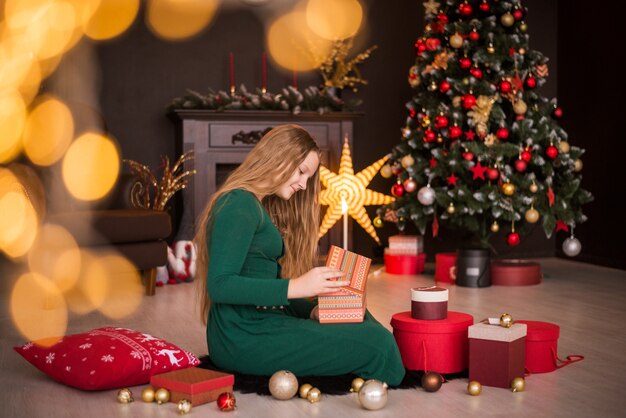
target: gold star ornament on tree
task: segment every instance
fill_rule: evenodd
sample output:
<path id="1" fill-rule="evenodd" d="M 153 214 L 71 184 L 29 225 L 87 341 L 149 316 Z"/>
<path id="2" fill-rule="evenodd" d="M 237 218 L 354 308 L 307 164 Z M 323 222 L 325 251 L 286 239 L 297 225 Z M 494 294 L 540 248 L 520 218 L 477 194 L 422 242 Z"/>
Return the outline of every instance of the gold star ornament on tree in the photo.
<path id="1" fill-rule="evenodd" d="M 320 180 L 325 188 L 320 195 L 320 204 L 328 206 L 320 228 L 319 237 L 323 236 L 343 215 L 343 206 L 347 207 L 347 213 L 360 224 L 379 245 L 380 240 L 364 207 L 368 205 L 378 205 L 391 203 L 395 198 L 366 188 L 388 157 L 383 157 L 355 175 L 352 162 L 347 136 L 344 141 L 340 162 L 339 174 L 333 173 L 324 166 L 320 166 Z"/>

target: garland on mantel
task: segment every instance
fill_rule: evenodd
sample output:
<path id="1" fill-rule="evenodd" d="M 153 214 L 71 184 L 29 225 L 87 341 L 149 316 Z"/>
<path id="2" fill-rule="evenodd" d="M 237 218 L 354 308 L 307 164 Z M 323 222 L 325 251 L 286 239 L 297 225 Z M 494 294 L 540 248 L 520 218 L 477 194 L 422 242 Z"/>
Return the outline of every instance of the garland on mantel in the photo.
<path id="1" fill-rule="evenodd" d="M 279 95 L 257 89 L 255 94 L 248 92 L 243 83 L 238 90 L 233 94 L 223 91 L 216 92 L 210 88 L 206 95 L 187 89 L 188 95 L 175 98 L 169 106 L 169 110 L 178 109 L 206 109 L 219 111 L 232 110 L 287 110 L 294 114 L 298 114 L 302 111 L 313 111 L 323 114 L 329 112 L 352 111 L 360 104 L 361 100 L 352 100 L 348 103 L 337 96 L 337 90 L 330 88 L 323 91 L 314 86 L 309 86 L 302 92 L 292 86 L 284 87 Z"/>

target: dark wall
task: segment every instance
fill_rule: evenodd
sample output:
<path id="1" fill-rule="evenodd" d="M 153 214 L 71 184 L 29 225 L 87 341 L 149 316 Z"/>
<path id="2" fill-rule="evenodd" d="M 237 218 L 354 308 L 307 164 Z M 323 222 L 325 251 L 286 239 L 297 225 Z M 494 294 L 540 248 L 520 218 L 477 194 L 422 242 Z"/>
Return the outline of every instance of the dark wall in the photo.
<path id="1" fill-rule="evenodd" d="M 235 54 L 236 84 L 243 83 L 251 89 L 261 84 L 261 55 L 264 48 L 264 24 L 257 9 L 243 6 L 238 9 L 221 10 L 211 26 L 196 38 L 184 42 L 170 43 L 158 39 L 150 33 L 140 18 L 123 37 L 97 46 L 102 76 L 101 105 L 110 132 L 119 140 L 124 158 L 134 159 L 154 167 L 158 166 L 161 155 L 168 155 L 175 159 L 174 126 L 165 113 L 166 105 L 175 97 L 183 95 L 187 87 L 204 93 L 208 87 L 226 90 L 228 86 L 228 53 Z M 360 170 L 387 153 L 400 141 L 400 131 L 406 116 L 404 104 L 410 99 L 412 92 L 407 82 L 408 69 L 414 62 L 413 44 L 423 31 L 423 7 L 420 1 L 381 1 L 367 0 L 366 5 L 366 25 L 364 33 L 356 40 L 355 52 L 377 43 L 378 48 L 361 67 L 362 74 L 369 84 L 359 89 L 357 96 L 365 102 L 359 109 L 365 115 L 355 122 L 355 145 L 352 151 L 356 171 Z M 547 97 L 555 97 L 557 66 L 557 0 L 531 0 L 523 3 L 530 9 L 527 19 L 532 48 L 539 50 L 551 58 L 551 77 L 542 90 Z M 540 228 L 536 228 L 515 250 L 506 247 L 504 230 L 494 237 L 494 244 L 503 257 L 554 255 L 554 238 L 548 241 Z M 455 250 L 466 238 L 452 231 L 440 230 L 439 238 L 433 239 L 429 230 L 426 239 L 426 249 L 431 259 L 436 252 Z M 356 224 L 353 235 L 355 251 L 368 255 L 374 255 L 373 240 Z M 268 67 L 268 88 L 275 93 L 291 82 L 291 75 L 274 67 Z M 388 194 L 393 181 L 376 176 L 370 187 Z M 299 86 L 318 84 L 320 79 L 315 72 L 298 76 Z M 378 231 L 383 240 L 397 232 L 391 224 Z M 375 208 L 369 209 L 370 217 L 375 216 Z"/>
<path id="2" fill-rule="evenodd" d="M 557 76 L 559 80 L 559 102 L 564 110 L 563 125 L 570 135 L 571 142 L 577 144 L 586 149 L 586 153 L 583 157 L 583 186 L 594 194 L 596 200 L 588 205 L 585 211 L 590 220 L 575 229 L 576 235 L 581 241 L 583 249 L 578 259 L 597 264 L 626 269 L 626 229 L 626 223 L 623 217 L 626 212 L 626 201 L 623 197 L 624 159 L 626 152 L 623 129 L 626 87 L 623 81 L 623 63 L 626 57 L 626 51 L 623 47 L 623 23 L 619 13 L 611 13 L 601 8 L 594 8 L 580 1 L 560 1 L 558 11 L 559 70 Z M 592 33 L 588 30 L 595 25 L 600 29 Z"/>

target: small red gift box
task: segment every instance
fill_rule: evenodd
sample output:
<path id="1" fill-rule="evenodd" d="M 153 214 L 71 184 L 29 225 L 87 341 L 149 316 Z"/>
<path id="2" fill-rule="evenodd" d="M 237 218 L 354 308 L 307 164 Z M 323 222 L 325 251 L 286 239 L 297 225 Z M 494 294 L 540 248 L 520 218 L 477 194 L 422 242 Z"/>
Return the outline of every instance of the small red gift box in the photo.
<path id="1" fill-rule="evenodd" d="M 343 249 L 336 246 L 331 246 L 326 262 L 326 266 L 333 267 L 347 273 L 346 279 L 351 283 L 347 286 L 343 287 L 338 291 L 318 296 L 319 316 L 319 323 L 355 323 L 362 322 L 364 318 L 366 307 L 365 289 L 371 263 L 371 259 Z"/>
<path id="2" fill-rule="evenodd" d="M 181 400 L 185 399 L 191 402 L 194 406 L 205 403 L 215 401 L 222 392 L 232 392 L 234 381 L 234 375 L 226 373 L 194 367 L 191 367 L 162 374 L 152 376 L 150 380 L 150 385 L 156 389 L 161 388 L 167 388 L 170 392 L 170 402 L 178 403 Z"/>
<path id="3" fill-rule="evenodd" d="M 520 320 L 515 322 L 527 325 L 526 347 L 525 360 L 525 368 L 532 373 L 541 373 L 554 371 L 557 367 L 557 346 L 560 330 L 558 325 L 546 322 Z"/>
<path id="4" fill-rule="evenodd" d="M 417 255 L 423 252 L 423 237 L 414 235 L 395 235 L 389 237 L 389 252 L 395 255 Z"/>
<path id="5" fill-rule="evenodd" d="M 453 279 L 452 269 L 456 267 L 457 252 L 450 252 L 448 253 L 437 253 L 435 256 L 435 279 L 437 282 L 448 283 L 454 283 L 454 277 Z"/>
<path id="6" fill-rule="evenodd" d="M 426 253 L 421 253 L 417 255 L 411 255 L 393 254 L 386 249 L 384 254 L 385 272 L 392 274 L 406 275 L 421 274 L 423 271 L 426 258 Z"/>
<path id="7" fill-rule="evenodd" d="M 391 321 L 395 338 L 405 367 L 411 370 L 435 371 L 441 374 L 462 372 L 468 368 L 468 337 L 467 330 L 473 323 L 473 316 L 464 313 L 449 311 L 446 319 L 438 320 L 416 320 L 411 317 L 411 311 L 398 313 L 393 315 Z"/>
<path id="8" fill-rule="evenodd" d="M 438 320 L 447 318 L 448 302 L 448 289 L 434 286 L 411 289 L 411 315 L 413 319 L 426 320 Z"/>
<path id="9" fill-rule="evenodd" d="M 512 380 L 516 377 L 524 377 L 525 347 L 525 338 L 527 331 L 527 326 L 516 322 L 509 328 L 481 323 L 473 325 L 468 329 L 469 343 L 469 381 L 475 380 L 486 386 L 509 388 Z"/>

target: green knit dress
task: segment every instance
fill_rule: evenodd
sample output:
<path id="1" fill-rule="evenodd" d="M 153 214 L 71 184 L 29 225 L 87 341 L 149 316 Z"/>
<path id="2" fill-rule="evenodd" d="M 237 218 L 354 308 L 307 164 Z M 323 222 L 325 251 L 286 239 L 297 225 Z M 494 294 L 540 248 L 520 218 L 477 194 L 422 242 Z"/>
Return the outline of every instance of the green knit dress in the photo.
<path id="1" fill-rule="evenodd" d="M 367 312 L 363 323 L 351 324 L 323 324 L 308 318 L 316 303 L 303 299 L 287 299 L 288 280 L 280 278 L 280 266 L 277 260 L 284 254 L 282 237 L 264 208 L 252 193 L 242 190 L 234 190 L 221 196 L 213 210 L 212 223 L 208 228 L 207 235 L 210 261 L 207 278 L 207 286 L 211 301 L 207 330 L 207 340 L 211 360 L 222 369 L 237 373 L 268 376 L 279 370 L 288 370 L 299 376 L 326 376 L 353 373 L 365 379 L 374 378 L 396 387 L 406 373 L 393 335 Z"/>

